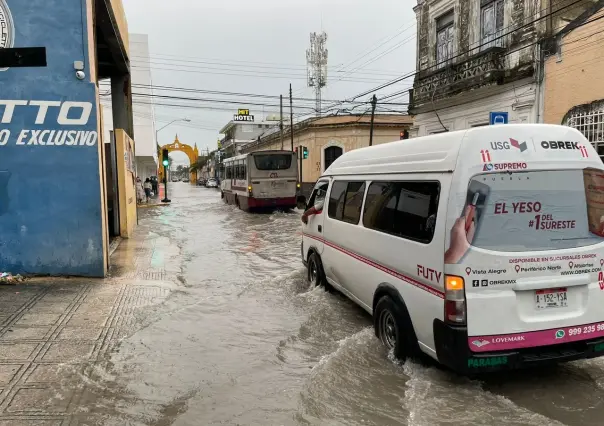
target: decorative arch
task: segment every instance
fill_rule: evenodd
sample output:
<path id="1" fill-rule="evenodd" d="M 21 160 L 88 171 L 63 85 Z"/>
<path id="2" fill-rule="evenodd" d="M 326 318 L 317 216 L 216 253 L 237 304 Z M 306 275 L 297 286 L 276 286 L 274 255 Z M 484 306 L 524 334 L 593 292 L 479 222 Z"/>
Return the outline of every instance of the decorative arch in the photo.
<path id="1" fill-rule="evenodd" d="M 322 147 L 321 152 L 321 172 L 325 171 L 333 161 L 346 152 L 344 144 L 336 141 L 329 141 L 326 145 Z"/>
<path id="2" fill-rule="evenodd" d="M 174 142 L 170 144 L 161 147 L 159 156 L 160 164 L 161 165 L 164 159 L 162 155 L 163 150 L 167 149 L 170 154 L 170 152 L 179 151 L 185 153 L 189 159 L 191 166 L 197 163 L 197 161 L 199 154 L 196 144 L 192 148 L 190 145 L 181 143 L 178 138 L 178 135 L 176 135 Z M 194 185 L 197 181 L 197 170 L 190 171 L 190 183 Z M 164 176 L 163 167 L 160 166 L 159 175 L 160 180 L 163 180 Z"/>

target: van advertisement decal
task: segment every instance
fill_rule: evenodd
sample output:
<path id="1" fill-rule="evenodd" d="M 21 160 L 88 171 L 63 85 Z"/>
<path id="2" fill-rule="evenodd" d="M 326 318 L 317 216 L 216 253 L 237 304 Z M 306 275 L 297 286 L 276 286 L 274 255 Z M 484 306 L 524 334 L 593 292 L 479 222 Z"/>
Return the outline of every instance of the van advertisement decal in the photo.
<path id="1" fill-rule="evenodd" d="M 553 329 L 522 333 L 517 333 L 504 335 L 482 336 L 478 336 L 468 337 L 468 344 L 473 352 L 482 352 L 506 350 L 573 342 L 583 340 L 604 337 L 604 322 L 600 322 L 592 324 L 572 326 Z"/>
<path id="2" fill-rule="evenodd" d="M 473 248 L 507 252 L 526 252 L 580 248 L 604 242 L 604 172 L 593 169 L 577 170 L 531 171 L 515 173 L 502 173 L 478 175 L 471 179 L 467 190 L 456 203 L 459 207 L 463 200 L 462 215 L 448 219 L 448 248 L 445 253 L 445 264 L 458 264 L 464 261 L 466 275 L 475 274 L 474 270 L 491 274 L 490 270 L 505 270 L 507 265 L 479 265 L 479 252 Z M 593 252 L 586 259 L 582 253 L 578 259 L 564 259 L 552 256 L 538 258 L 538 263 L 564 261 L 550 271 L 594 268 L 602 266 L 592 258 L 596 256 Z M 513 269 L 517 274 L 527 268 L 521 264 L 516 264 Z"/>

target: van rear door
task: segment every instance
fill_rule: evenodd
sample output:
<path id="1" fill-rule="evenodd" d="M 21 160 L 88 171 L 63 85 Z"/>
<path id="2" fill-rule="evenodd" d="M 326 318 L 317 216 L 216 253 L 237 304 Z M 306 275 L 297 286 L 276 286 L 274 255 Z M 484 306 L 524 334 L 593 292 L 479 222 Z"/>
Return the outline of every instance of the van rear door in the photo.
<path id="1" fill-rule="evenodd" d="M 498 153 L 499 163 L 483 154 L 484 164 L 468 173 L 464 193 L 459 193 L 450 200 L 450 208 L 457 211 L 457 217 L 448 221 L 451 231 L 445 255 L 445 273 L 462 277 L 465 283 L 465 307 L 469 349 L 476 353 L 540 346 L 604 337 L 604 237 L 604 172 L 593 148 L 577 144 L 591 155 L 592 160 L 578 152 L 559 152 L 548 164 L 546 156 L 540 153 L 539 141 L 535 150 L 513 161 Z M 532 142 L 528 146 L 514 147 L 515 151 L 506 154 L 511 156 L 531 147 Z"/>

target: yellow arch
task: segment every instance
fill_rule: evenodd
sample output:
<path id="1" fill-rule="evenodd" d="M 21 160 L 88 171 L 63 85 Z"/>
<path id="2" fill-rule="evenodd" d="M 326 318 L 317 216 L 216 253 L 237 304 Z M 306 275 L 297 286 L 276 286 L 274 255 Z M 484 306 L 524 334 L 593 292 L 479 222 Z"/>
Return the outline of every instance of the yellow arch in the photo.
<path id="1" fill-rule="evenodd" d="M 161 147 L 160 154 L 160 166 L 163 162 L 163 157 L 162 153 L 165 148 L 170 152 L 177 151 L 184 152 L 188 157 L 190 161 L 190 165 L 196 164 L 199 155 L 197 147 L 195 143 L 194 149 L 189 145 L 181 143 L 176 135 L 174 142 L 171 144 L 165 145 Z M 197 181 L 197 171 L 195 170 L 190 173 L 190 183 L 194 185 Z M 164 172 L 163 167 L 160 167 L 159 174 L 160 181 L 163 181 L 164 176 Z"/>

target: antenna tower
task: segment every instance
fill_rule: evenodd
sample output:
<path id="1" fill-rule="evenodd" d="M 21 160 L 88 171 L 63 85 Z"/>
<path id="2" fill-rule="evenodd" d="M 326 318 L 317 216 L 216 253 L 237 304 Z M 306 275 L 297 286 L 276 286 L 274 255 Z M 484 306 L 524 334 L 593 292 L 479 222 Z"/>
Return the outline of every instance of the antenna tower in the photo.
<path id="1" fill-rule="evenodd" d="M 307 61 L 308 87 L 314 87 L 316 96 L 316 114 L 318 118 L 321 114 L 321 89 L 326 86 L 327 80 L 327 70 L 328 52 L 326 49 L 327 34 L 323 32 L 319 34 L 313 32 L 310 35 L 310 48 L 306 51 Z"/>

